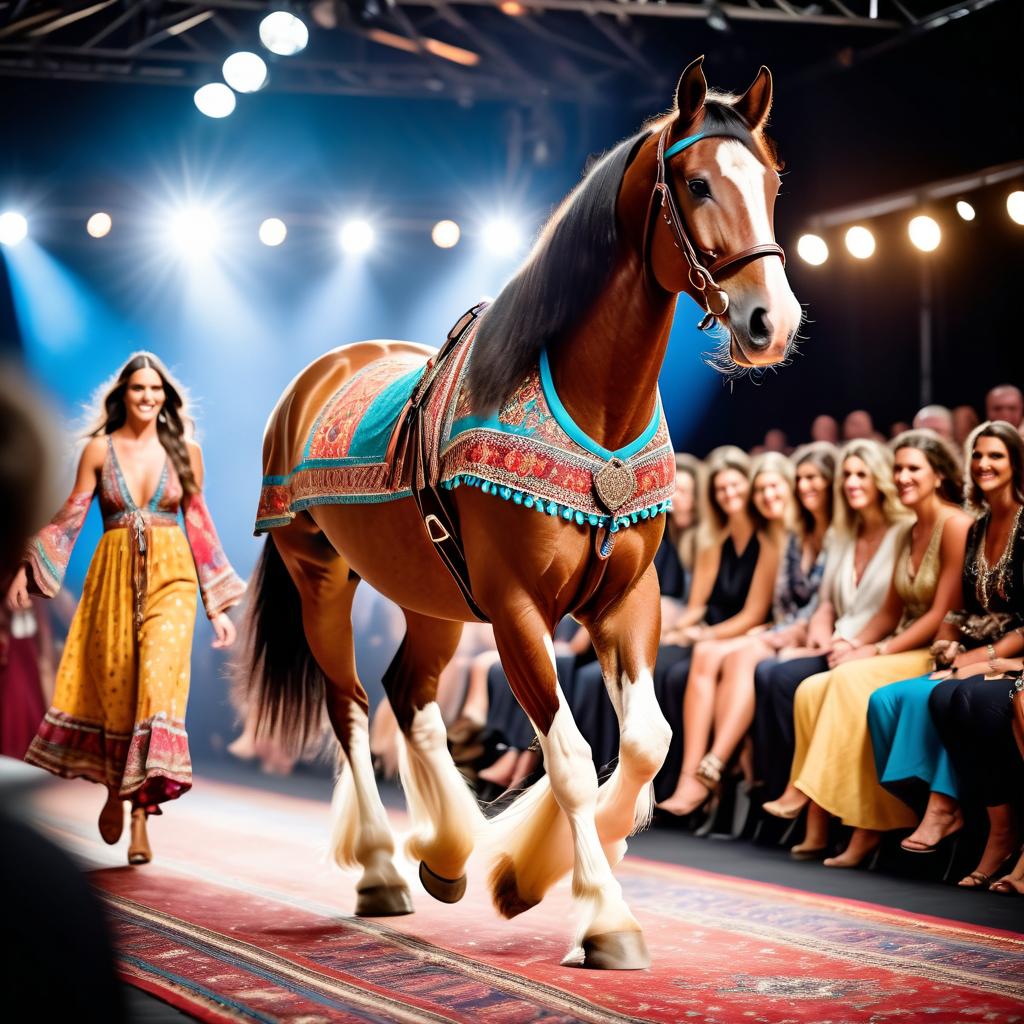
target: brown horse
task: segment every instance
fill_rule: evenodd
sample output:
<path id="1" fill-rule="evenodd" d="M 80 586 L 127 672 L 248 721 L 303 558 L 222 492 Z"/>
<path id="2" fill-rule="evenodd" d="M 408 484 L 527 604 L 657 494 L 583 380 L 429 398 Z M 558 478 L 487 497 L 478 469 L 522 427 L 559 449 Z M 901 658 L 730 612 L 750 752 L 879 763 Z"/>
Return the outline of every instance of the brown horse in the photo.
<path id="1" fill-rule="evenodd" d="M 384 683 L 404 738 L 403 780 L 415 830 L 407 845 L 427 892 L 448 903 L 462 897 L 467 858 L 481 839 L 494 859 L 491 884 L 496 906 L 508 917 L 531 907 L 569 869 L 583 920 L 574 949 L 575 960 L 591 967 L 636 968 L 650 963 L 644 939 L 612 873 L 630 834 L 650 817 L 650 784 L 668 749 L 670 731 L 654 696 L 652 675 L 659 637 L 659 589 L 651 561 L 662 537 L 665 502 L 631 517 L 588 515 L 548 504 L 549 515 L 530 515 L 520 499 L 497 501 L 488 484 L 451 491 L 473 598 L 491 623 L 511 687 L 538 734 L 547 774 L 499 817 L 486 823 L 450 758 L 435 694 L 439 674 L 455 651 L 463 624 L 475 615 L 439 557 L 409 492 L 379 499 L 283 501 L 280 517 L 263 520 L 270 534 L 257 572 L 252 612 L 251 662 L 246 669 L 265 723 L 298 739 L 315 725 L 324 703 L 348 765 L 336 789 L 335 857 L 341 863 L 362 866 L 355 913 L 382 916 L 412 911 L 410 891 L 394 864 L 394 841 L 374 780 L 369 751 L 366 696 L 356 674 L 349 612 L 361 578 L 402 607 L 408 630 Z M 678 85 L 675 108 L 603 156 L 553 216 L 525 265 L 479 319 L 465 380 L 474 408 L 485 412 L 502 406 L 541 361 L 566 415 L 595 451 L 623 452 L 661 416 L 657 382 L 679 293 L 696 298 L 725 339 L 714 363 L 731 373 L 778 363 L 787 357 L 801 318 L 773 232 L 773 209 L 779 185 L 776 160 L 763 130 L 771 104 L 771 76 L 765 67 L 742 97 L 708 93 L 700 59 L 688 66 Z M 433 350 L 400 341 L 347 345 L 314 361 L 289 385 L 268 422 L 264 446 L 265 491 L 289 487 L 328 404 L 346 382 L 389 360 L 417 372 Z M 589 629 L 620 724 L 620 757 L 612 776 L 599 788 L 588 745 L 574 723 L 556 677 L 552 640 L 555 624 L 568 613 Z"/>

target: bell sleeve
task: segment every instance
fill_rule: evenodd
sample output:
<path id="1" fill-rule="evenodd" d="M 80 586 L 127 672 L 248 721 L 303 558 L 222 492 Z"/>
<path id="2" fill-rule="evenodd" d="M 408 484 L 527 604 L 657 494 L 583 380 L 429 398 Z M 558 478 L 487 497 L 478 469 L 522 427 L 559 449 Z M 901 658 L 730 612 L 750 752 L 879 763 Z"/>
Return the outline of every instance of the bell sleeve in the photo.
<path id="1" fill-rule="evenodd" d="M 185 532 L 192 551 L 204 605 L 208 618 L 212 619 L 222 612 L 240 602 L 245 590 L 245 584 L 232 568 L 224 552 L 201 492 L 186 496 L 183 503 Z"/>
<path id="2" fill-rule="evenodd" d="M 73 492 L 64 505 L 47 526 L 42 529 L 30 543 L 25 553 L 25 561 L 30 592 L 49 598 L 55 597 L 60 590 L 73 549 L 81 530 L 95 492 Z"/>

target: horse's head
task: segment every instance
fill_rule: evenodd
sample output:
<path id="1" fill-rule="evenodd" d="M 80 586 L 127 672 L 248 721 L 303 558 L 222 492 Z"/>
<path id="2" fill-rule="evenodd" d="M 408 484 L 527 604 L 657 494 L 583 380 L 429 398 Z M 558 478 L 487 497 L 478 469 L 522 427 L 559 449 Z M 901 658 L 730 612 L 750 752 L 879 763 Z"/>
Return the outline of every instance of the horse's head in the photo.
<path id="1" fill-rule="evenodd" d="M 645 149 L 648 160 L 653 154 L 657 181 L 647 224 L 646 253 L 651 274 L 664 290 L 691 295 L 707 312 L 703 327 L 716 322 L 728 331 L 728 338 L 714 362 L 724 372 L 779 363 L 788 355 L 803 314 L 786 278 L 783 251 L 774 240 L 773 211 L 780 184 L 779 170 L 771 143 L 762 132 L 772 103 L 772 78 L 764 66 L 748 90 L 740 97 L 709 93 L 699 57 L 682 74 L 677 89 L 675 114 L 657 126 Z"/>

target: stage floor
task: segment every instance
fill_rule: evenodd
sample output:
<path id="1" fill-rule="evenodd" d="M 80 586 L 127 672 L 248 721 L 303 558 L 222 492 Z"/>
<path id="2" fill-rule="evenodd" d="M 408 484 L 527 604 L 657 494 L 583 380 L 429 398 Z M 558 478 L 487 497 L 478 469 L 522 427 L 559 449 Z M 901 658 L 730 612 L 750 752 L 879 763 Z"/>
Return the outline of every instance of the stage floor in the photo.
<path id="1" fill-rule="evenodd" d="M 845 872 L 791 863 L 782 852 L 658 831 L 637 838 L 617 875 L 646 932 L 655 964 L 649 972 L 600 973 L 559 967 L 572 932 L 568 884 L 562 882 L 541 906 L 509 923 L 493 914 L 484 891 L 481 865 L 470 871 L 470 892 L 459 907 L 437 905 L 414 883 L 415 915 L 375 923 L 352 919 L 352 877 L 325 862 L 329 782 L 307 776 L 270 782 L 277 792 L 241 784 L 240 780 L 266 781 L 242 768 L 227 768 L 231 781 L 200 776 L 193 791 L 150 824 L 155 861 L 142 869 L 125 867 L 125 842 L 107 848 L 94 830 L 103 793 L 86 783 L 57 783 L 36 796 L 34 817 L 43 830 L 84 862 L 111 909 L 125 980 L 204 1020 L 697 1021 L 1024 1020 L 1024 938 L 1018 901 L 862 872 Z M 156 1021 L 182 1018 L 136 998 L 132 1019 Z M 899 909 L 914 888 L 929 911 Z"/>

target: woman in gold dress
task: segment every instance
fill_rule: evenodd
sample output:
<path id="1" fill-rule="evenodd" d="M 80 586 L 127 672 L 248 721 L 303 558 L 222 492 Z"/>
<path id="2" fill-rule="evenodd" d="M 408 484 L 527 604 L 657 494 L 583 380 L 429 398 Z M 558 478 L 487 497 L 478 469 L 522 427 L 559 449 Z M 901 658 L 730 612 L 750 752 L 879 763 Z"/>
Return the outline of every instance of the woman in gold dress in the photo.
<path id="1" fill-rule="evenodd" d="M 916 517 L 899 542 L 893 578 L 885 604 L 852 641 L 837 640 L 829 655 L 830 671 L 811 676 L 798 687 L 794 706 L 796 745 L 789 786 L 779 799 L 763 805 L 768 813 L 791 819 L 808 806 L 806 840 L 792 851 L 800 860 L 825 855 L 829 814 L 855 828 L 846 851 L 824 861 L 830 867 L 855 867 L 877 847 L 881 831 L 917 824 L 911 809 L 879 785 L 867 723 L 867 704 L 874 691 L 897 680 L 926 672 L 932 664 L 929 648 L 946 614 L 959 599 L 960 578 L 971 517 L 957 508 L 961 499 L 961 474 L 955 453 L 932 431 L 908 431 L 894 440 L 894 480 L 900 500 Z"/>
<path id="2" fill-rule="evenodd" d="M 245 587 L 226 560 L 202 496 L 203 468 L 200 447 L 188 438 L 192 431 L 181 389 L 154 355 L 134 354 L 103 394 L 100 413 L 81 456 L 73 491 L 58 515 L 34 539 L 7 596 L 11 608 L 27 607 L 30 591 L 52 597 L 59 591 L 71 552 L 93 498 L 98 496 L 105 530 L 91 562 L 58 670 L 53 706 L 48 710 L 24 759 L 60 776 L 86 778 L 104 785 L 109 793 L 98 822 L 104 841 L 116 844 L 123 830 L 125 800 L 133 806 L 129 863 L 147 863 L 151 858 L 145 818 L 191 788 L 191 765 L 184 723 L 190 676 L 190 657 L 198 584 L 216 636 L 213 647 L 229 647 L 236 632 L 225 611 L 240 600 Z"/>

